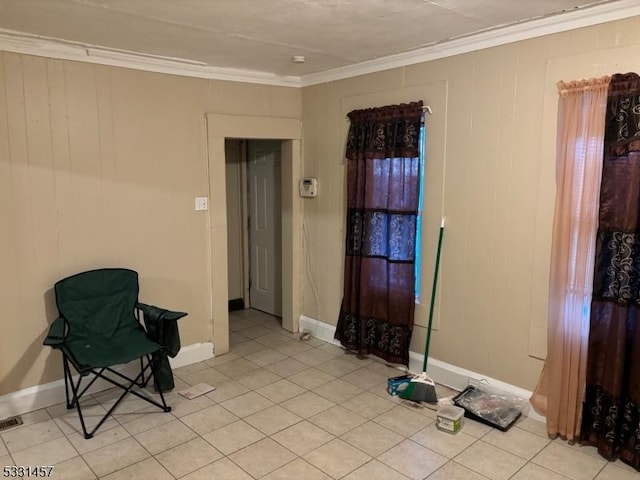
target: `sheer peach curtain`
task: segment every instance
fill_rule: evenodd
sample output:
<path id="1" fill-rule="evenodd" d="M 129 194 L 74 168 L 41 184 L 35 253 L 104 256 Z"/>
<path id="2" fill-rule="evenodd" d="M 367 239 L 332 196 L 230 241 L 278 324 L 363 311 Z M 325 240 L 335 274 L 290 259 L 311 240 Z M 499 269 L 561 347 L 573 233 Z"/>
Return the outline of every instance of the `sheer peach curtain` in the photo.
<path id="1" fill-rule="evenodd" d="M 552 242 L 548 316 L 547 358 L 538 384 L 531 399 L 533 407 L 546 415 L 548 434 L 554 436 L 560 435 L 572 442 L 579 437 L 586 378 L 586 366 L 598 211 L 599 195 L 602 167 L 606 104 L 610 76 L 601 78 L 571 82 L 559 82 L 558 127 L 556 169 L 556 195 Z"/>

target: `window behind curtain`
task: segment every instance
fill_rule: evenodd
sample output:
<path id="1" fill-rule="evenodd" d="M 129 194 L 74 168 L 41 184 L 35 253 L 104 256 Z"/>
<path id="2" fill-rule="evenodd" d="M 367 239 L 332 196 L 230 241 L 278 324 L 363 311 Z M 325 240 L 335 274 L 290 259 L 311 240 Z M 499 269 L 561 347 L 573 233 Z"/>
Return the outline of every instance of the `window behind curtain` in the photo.
<path id="1" fill-rule="evenodd" d="M 531 399 L 532 405 L 547 417 L 547 432 L 552 436 L 559 435 L 570 440 L 579 438 L 585 384 L 590 304 L 593 280 L 595 242 L 598 218 L 598 202 L 601 178 L 608 77 L 574 82 L 558 82 L 558 125 L 556 163 L 556 196 L 552 240 L 549 290 L 547 356 L 539 382 Z"/>
<path id="2" fill-rule="evenodd" d="M 420 167 L 420 191 L 418 207 L 418 214 L 416 222 L 415 272 L 415 302 L 419 304 L 420 302 L 421 276 L 421 261 L 422 253 L 421 249 L 422 235 L 422 222 L 424 198 L 425 161 L 426 141 L 426 126 L 423 115 L 422 124 L 420 130 L 419 145 Z"/>

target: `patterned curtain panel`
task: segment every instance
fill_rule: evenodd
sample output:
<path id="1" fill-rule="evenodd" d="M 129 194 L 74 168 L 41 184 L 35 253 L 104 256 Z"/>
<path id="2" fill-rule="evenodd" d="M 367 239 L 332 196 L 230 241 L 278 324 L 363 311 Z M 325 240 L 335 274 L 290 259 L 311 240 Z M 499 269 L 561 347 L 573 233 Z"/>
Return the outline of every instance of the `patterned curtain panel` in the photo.
<path id="1" fill-rule="evenodd" d="M 409 347 L 414 318 L 415 286 L 415 245 L 420 183 L 419 139 L 422 115 L 422 101 L 407 104 L 355 111 L 348 114 L 351 124 L 347 142 L 346 156 L 348 163 L 347 219 L 346 252 L 344 278 L 344 294 L 335 336 L 345 348 L 364 355 L 373 354 L 389 362 L 409 365 Z"/>
<path id="2" fill-rule="evenodd" d="M 618 456 L 625 462 L 640 470 L 640 77 L 634 73 L 614 75 L 609 87 L 607 107 L 603 170 L 601 188 L 589 340 L 586 395 L 583 412 L 582 439 L 598 447 L 600 454 L 610 459 Z"/>

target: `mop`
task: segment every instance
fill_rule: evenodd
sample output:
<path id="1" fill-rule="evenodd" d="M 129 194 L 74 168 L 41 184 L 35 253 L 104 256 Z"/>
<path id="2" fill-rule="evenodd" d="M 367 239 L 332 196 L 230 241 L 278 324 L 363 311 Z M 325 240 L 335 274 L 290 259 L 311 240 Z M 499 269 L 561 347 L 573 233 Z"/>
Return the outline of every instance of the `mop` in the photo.
<path id="1" fill-rule="evenodd" d="M 434 381 L 426 374 L 431 333 L 436 294 L 437 283 L 444 229 L 445 220 L 443 217 L 440 226 L 434 273 L 431 298 L 427 332 L 422 373 L 413 377 L 404 389 L 399 394 L 400 398 L 417 402 L 437 403 L 438 402 Z"/>

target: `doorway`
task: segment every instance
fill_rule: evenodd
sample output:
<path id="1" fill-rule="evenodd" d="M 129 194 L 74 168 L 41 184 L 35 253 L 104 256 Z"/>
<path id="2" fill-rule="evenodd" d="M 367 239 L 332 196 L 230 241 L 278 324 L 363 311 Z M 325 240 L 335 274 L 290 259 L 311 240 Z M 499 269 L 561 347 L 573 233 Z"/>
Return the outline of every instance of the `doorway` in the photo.
<path id="1" fill-rule="evenodd" d="M 278 317 L 282 317 L 282 234 L 281 183 L 281 142 L 276 140 L 247 140 L 225 139 L 225 166 L 227 215 L 228 289 L 229 311 L 247 308 L 253 308 Z"/>
<path id="2" fill-rule="evenodd" d="M 209 273 L 211 289 L 211 335 L 217 355 L 229 350 L 229 320 L 228 316 L 227 235 L 225 162 L 225 139 L 238 138 L 278 140 L 281 147 L 281 207 L 282 295 L 282 327 L 291 332 L 298 332 L 301 305 L 302 211 L 302 202 L 298 194 L 298 181 L 302 174 L 301 149 L 301 120 L 296 118 L 262 117 L 239 115 L 206 114 L 208 177 L 207 181 L 210 200 L 209 223 L 210 256 Z"/>

